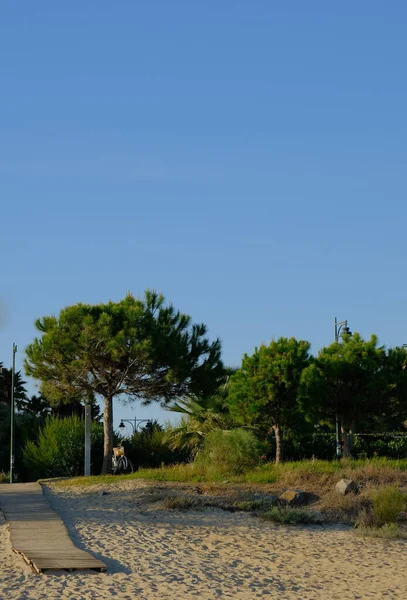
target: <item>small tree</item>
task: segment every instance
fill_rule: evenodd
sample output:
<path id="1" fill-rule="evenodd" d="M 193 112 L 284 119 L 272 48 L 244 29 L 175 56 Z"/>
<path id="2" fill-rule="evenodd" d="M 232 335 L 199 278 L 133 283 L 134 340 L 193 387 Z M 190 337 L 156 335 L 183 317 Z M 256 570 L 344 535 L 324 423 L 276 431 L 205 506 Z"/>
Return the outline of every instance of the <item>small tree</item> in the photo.
<path id="1" fill-rule="evenodd" d="M 341 431 L 344 438 L 344 457 L 350 456 L 353 442 L 353 436 L 358 423 L 368 415 L 376 414 L 383 404 L 387 382 L 384 369 L 385 365 L 385 350 L 377 346 L 377 337 L 372 335 L 369 341 L 363 340 L 360 334 L 356 333 L 352 336 L 344 335 L 341 342 L 336 342 L 327 347 L 321 349 L 316 359 L 303 373 L 301 383 L 301 402 L 307 414 L 313 414 L 315 420 L 324 419 L 333 423 L 337 414 L 339 416 Z"/>
<path id="2" fill-rule="evenodd" d="M 397 428 L 398 431 L 401 423 L 406 424 L 407 416 L 407 351 L 405 347 L 396 347 L 394 348 L 389 348 L 386 355 L 384 373 L 386 389 L 383 405 L 384 410 L 381 414 L 386 430 Z"/>
<path id="3" fill-rule="evenodd" d="M 58 317 L 52 316 L 36 320 L 36 327 L 42 335 L 26 348 L 26 373 L 42 381 L 41 391 L 52 402 L 61 402 L 65 396 L 87 398 L 96 395 L 104 399 L 104 457 L 102 473 L 110 473 L 113 442 L 113 399 L 120 396 L 125 397 L 130 401 L 140 399 L 144 404 L 158 399 L 165 403 L 170 400 L 188 393 L 211 393 L 223 371 L 220 341 L 208 342 L 205 325 L 191 325 L 191 317 L 175 310 L 172 305 L 165 306 L 163 296 L 148 290 L 143 301 L 130 295 L 120 302 L 97 305 L 77 304 L 63 309 Z"/>
<path id="4" fill-rule="evenodd" d="M 308 366 L 310 359 L 309 353 L 310 345 L 308 341 L 299 341 L 294 338 L 285 338 L 281 337 L 267 346 L 263 345 L 255 350 L 252 356 L 245 355 L 241 367 L 231 379 L 228 401 L 232 414 L 243 423 L 252 426 L 257 426 L 266 431 L 274 430 L 276 440 L 276 464 L 282 460 L 283 452 L 283 429 L 291 425 L 297 411 L 297 395 L 301 374 L 304 368 Z"/>

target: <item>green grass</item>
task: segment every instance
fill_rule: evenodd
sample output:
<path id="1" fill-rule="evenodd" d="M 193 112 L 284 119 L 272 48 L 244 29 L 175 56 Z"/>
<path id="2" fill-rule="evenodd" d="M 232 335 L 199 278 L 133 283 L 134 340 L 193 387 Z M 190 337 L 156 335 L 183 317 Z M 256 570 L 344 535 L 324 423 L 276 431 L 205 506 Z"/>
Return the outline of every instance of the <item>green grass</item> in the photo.
<path id="1" fill-rule="evenodd" d="M 212 469 L 206 471 L 204 466 L 191 463 L 151 469 L 141 469 L 131 475 L 80 477 L 59 481 L 57 485 L 66 486 L 87 486 L 102 483 L 113 484 L 122 480 L 142 479 L 156 481 L 160 481 L 192 483 L 196 482 L 270 484 L 277 483 L 292 485 L 325 478 L 329 482 L 337 481 L 343 477 L 355 478 L 360 482 L 387 483 L 391 484 L 407 477 L 407 459 L 393 460 L 382 458 L 333 461 L 305 461 L 289 462 L 278 465 L 268 463 L 239 475 L 227 476 L 223 473 L 218 473 Z"/>
<path id="2" fill-rule="evenodd" d="M 308 510 L 300 508 L 288 507 L 274 507 L 270 510 L 259 514 L 259 517 L 263 520 L 290 525 L 316 523 L 315 516 Z"/>
<path id="3" fill-rule="evenodd" d="M 235 501 L 230 505 L 230 509 L 232 510 L 248 512 L 259 511 L 264 511 L 272 509 L 272 504 L 264 500 L 243 500 L 241 501 Z"/>
<path id="4" fill-rule="evenodd" d="M 395 523 L 400 512 L 404 510 L 406 505 L 406 499 L 403 493 L 396 486 L 386 486 L 372 493 L 372 511 L 377 524 L 382 525 L 393 523 Z"/>

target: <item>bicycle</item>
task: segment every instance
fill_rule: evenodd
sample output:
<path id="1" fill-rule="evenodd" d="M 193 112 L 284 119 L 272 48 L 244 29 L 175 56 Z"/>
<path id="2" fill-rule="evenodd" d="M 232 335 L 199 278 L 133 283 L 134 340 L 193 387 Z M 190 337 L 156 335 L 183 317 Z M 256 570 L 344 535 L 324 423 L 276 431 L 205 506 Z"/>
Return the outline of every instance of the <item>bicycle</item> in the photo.
<path id="1" fill-rule="evenodd" d="M 125 456 L 124 449 L 121 445 L 120 447 L 113 448 L 112 465 L 112 471 L 114 475 L 119 474 L 128 474 L 133 473 L 134 469 L 132 462 Z"/>

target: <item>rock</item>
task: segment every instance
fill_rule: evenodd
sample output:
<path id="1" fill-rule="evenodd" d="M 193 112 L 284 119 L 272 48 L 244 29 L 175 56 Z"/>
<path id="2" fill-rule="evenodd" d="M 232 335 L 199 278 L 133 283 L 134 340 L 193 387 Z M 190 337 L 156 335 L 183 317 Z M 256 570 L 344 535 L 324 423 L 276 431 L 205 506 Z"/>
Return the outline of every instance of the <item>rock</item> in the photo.
<path id="1" fill-rule="evenodd" d="M 108 495 L 108 492 L 104 491 L 106 490 L 102 490 L 98 492 L 99 497 L 100 496 L 103 496 Z"/>
<path id="2" fill-rule="evenodd" d="M 280 495 L 280 500 L 290 506 L 301 506 L 307 502 L 305 493 L 300 490 L 293 489 L 289 489 Z"/>
<path id="3" fill-rule="evenodd" d="M 336 491 L 342 495 L 346 495 L 350 493 L 354 493 L 354 494 L 358 493 L 359 489 L 357 484 L 352 480 L 348 479 L 341 479 L 336 485 Z"/>

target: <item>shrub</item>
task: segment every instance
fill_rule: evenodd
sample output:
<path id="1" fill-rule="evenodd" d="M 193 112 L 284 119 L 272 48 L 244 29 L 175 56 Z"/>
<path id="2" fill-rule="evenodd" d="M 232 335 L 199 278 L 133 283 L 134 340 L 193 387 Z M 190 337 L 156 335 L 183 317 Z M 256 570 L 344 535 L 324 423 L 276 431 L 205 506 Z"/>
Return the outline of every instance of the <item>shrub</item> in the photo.
<path id="1" fill-rule="evenodd" d="M 276 522 L 282 524 L 287 524 L 291 525 L 298 524 L 307 524 L 316 522 L 314 515 L 308 510 L 300 508 L 288 507 L 274 507 L 269 511 L 259 514 L 261 519 L 268 521 Z"/>
<path id="2" fill-rule="evenodd" d="M 133 435 L 130 441 L 124 441 L 125 452 L 132 462 L 135 468 L 151 468 L 184 462 L 189 459 L 190 453 L 182 450 L 172 450 L 167 439 L 168 435 L 168 430 L 164 430 L 159 426 L 154 426 L 150 428 L 147 427 Z"/>
<path id="3" fill-rule="evenodd" d="M 9 474 L 2 471 L 1 473 L 0 471 L 0 484 L 9 483 Z"/>
<path id="4" fill-rule="evenodd" d="M 241 501 L 236 501 L 232 503 L 230 508 L 233 510 L 249 512 L 264 511 L 272 508 L 272 503 L 265 500 L 245 500 Z"/>
<path id="5" fill-rule="evenodd" d="M 175 496 L 164 499 L 163 503 L 163 507 L 167 509 L 183 511 L 188 510 L 200 510 L 204 508 L 205 504 L 200 498 L 196 498 L 189 496 Z"/>
<path id="6" fill-rule="evenodd" d="M 207 434 L 203 447 L 195 459 L 196 464 L 204 466 L 206 471 L 214 471 L 226 475 L 234 475 L 242 473 L 251 468 L 259 462 L 260 449 L 258 441 L 252 432 L 244 429 L 240 428 L 228 431 L 218 429 L 212 431 Z"/>
<path id="7" fill-rule="evenodd" d="M 386 486 L 372 493 L 372 510 L 375 521 L 378 526 L 395 522 L 399 514 L 405 506 L 405 496 L 397 487 L 391 486 Z"/>
<path id="8" fill-rule="evenodd" d="M 305 433 L 291 430 L 286 432 L 284 438 L 284 455 L 285 459 L 290 461 L 297 460 L 309 459 L 313 456 L 323 460 L 331 460 L 335 457 L 336 449 L 336 438 L 335 433 L 323 432 L 309 432 Z M 385 432 L 383 433 L 355 434 L 353 443 L 352 454 L 354 458 L 363 458 L 384 457 L 396 459 L 407 457 L 407 434 L 404 432 Z M 271 435 L 268 439 L 269 447 L 267 453 L 268 457 L 272 457 L 275 450 L 275 440 Z"/>
<path id="9" fill-rule="evenodd" d="M 30 474 L 30 479 L 75 476 L 83 474 L 84 464 L 84 436 L 85 432 L 84 421 L 75 416 L 62 419 L 50 417 L 40 431 L 36 441 L 27 441 L 23 453 L 24 463 Z M 91 457 L 92 463 L 91 468 L 93 473 L 99 473 L 103 458 L 103 425 L 93 422 L 91 429 L 91 440 L 92 448 Z"/>

